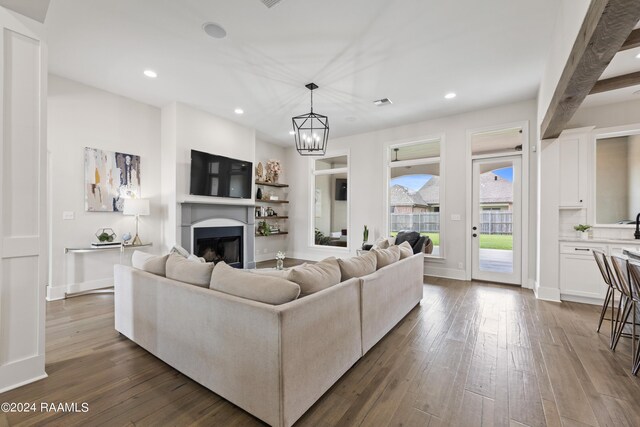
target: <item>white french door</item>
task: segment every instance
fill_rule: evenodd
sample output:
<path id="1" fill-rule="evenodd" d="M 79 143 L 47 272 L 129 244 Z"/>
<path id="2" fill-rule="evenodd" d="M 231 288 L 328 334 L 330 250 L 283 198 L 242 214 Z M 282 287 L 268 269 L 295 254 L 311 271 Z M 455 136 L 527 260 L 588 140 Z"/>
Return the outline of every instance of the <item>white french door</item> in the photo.
<path id="1" fill-rule="evenodd" d="M 521 285 L 522 237 L 522 173 L 521 156 L 506 156 L 477 159 L 473 160 L 472 229 L 472 279 L 494 282 Z"/>

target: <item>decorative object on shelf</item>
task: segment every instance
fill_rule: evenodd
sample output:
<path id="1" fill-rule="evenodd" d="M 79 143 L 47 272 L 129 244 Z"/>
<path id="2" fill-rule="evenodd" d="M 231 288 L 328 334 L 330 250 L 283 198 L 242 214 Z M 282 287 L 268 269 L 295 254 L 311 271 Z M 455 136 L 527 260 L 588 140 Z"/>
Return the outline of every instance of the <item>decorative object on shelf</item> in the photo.
<path id="1" fill-rule="evenodd" d="M 319 87 L 314 83 L 310 83 L 304 86 L 311 91 L 311 109 L 310 113 L 293 117 L 292 119 L 296 148 L 300 155 L 305 156 L 319 156 L 325 154 L 328 140 L 329 130 L 329 124 L 328 117 L 313 112 L 313 91 Z"/>
<path id="2" fill-rule="evenodd" d="M 139 216 L 146 216 L 150 214 L 150 208 L 149 199 L 125 199 L 124 206 L 123 215 L 132 215 L 136 217 L 136 233 L 132 243 L 134 245 L 141 245 L 142 242 L 139 236 Z"/>
<path id="3" fill-rule="evenodd" d="M 115 232 L 110 228 L 102 228 L 98 229 L 95 235 L 99 242 L 94 242 L 90 245 L 97 247 L 104 246 L 115 246 L 120 245 L 120 242 L 114 241 L 117 236 Z"/>
<path id="4" fill-rule="evenodd" d="M 84 148 L 85 183 L 85 210 L 91 212 L 122 212 L 125 198 L 136 198 L 140 196 L 140 156 L 91 148 Z"/>
<path id="5" fill-rule="evenodd" d="M 266 170 L 267 168 L 267 174 L 266 181 L 270 183 L 278 183 L 279 176 L 282 170 L 279 160 L 268 160 Z"/>
<path id="6" fill-rule="evenodd" d="M 276 196 L 272 194 L 269 195 L 269 200 L 272 201 L 279 201 L 279 196 Z"/>
<path id="7" fill-rule="evenodd" d="M 259 162 L 256 168 L 256 180 L 258 181 L 262 181 L 263 179 L 264 171 L 263 166 L 261 162 Z"/>
<path id="8" fill-rule="evenodd" d="M 277 216 L 277 215 L 274 210 L 270 207 L 267 207 L 266 212 L 266 216 Z"/>
<path id="9" fill-rule="evenodd" d="M 363 236 L 363 244 L 362 248 L 364 249 L 364 246 L 367 244 L 369 235 L 369 230 L 367 226 L 368 225 L 364 225 Z"/>
<path id="10" fill-rule="evenodd" d="M 284 260 L 286 257 L 286 253 L 279 251 L 276 255 L 276 269 L 279 270 L 283 270 L 284 264 Z"/>
<path id="11" fill-rule="evenodd" d="M 263 192 L 261 188 L 259 186 L 256 193 L 256 199 L 258 200 L 262 200 L 263 196 Z"/>
<path id="12" fill-rule="evenodd" d="M 127 232 L 123 234 L 122 239 L 125 245 L 129 244 L 129 239 L 130 241 L 132 237 L 131 233 Z"/>
<path id="13" fill-rule="evenodd" d="M 259 224 L 258 229 L 258 233 L 263 236 L 268 236 L 271 234 L 271 230 L 269 226 L 266 221 L 261 221 Z"/>
<path id="14" fill-rule="evenodd" d="M 592 228 L 592 226 L 588 225 L 579 224 L 573 227 L 578 232 L 578 236 L 583 240 L 588 240 L 589 237 L 588 230 Z"/>

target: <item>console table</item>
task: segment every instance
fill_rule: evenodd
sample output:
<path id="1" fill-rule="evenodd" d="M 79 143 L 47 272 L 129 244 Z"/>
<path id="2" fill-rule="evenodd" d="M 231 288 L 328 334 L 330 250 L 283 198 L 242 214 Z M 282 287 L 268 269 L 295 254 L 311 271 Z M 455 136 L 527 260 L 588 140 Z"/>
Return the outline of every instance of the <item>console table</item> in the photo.
<path id="1" fill-rule="evenodd" d="M 124 254 L 125 250 L 143 248 L 152 246 L 152 243 L 138 244 L 140 245 L 128 244 L 123 244 L 108 246 L 96 246 L 74 247 L 64 247 L 64 254 L 86 254 L 104 252 L 114 252 L 119 251 L 120 257 L 118 262 L 122 265 L 123 261 L 122 255 Z M 109 283 L 104 283 L 105 287 L 84 290 L 81 282 L 79 287 L 77 283 L 69 284 L 68 281 L 68 272 L 67 263 L 65 260 L 64 267 L 64 273 L 63 273 L 66 284 L 66 289 L 65 296 L 70 297 L 83 295 L 89 293 L 113 292 L 113 286 L 109 286 Z M 70 289 L 70 287 L 74 287 L 77 289 Z"/>

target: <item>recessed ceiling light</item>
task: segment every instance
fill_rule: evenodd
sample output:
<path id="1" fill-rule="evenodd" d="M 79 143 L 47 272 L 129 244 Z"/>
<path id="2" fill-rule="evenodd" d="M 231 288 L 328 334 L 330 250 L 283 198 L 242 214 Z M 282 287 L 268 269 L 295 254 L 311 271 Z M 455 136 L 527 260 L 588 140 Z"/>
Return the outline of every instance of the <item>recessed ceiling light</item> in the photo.
<path id="1" fill-rule="evenodd" d="M 203 29 L 210 37 L 218 39 L 222 39 L 226 37 L 227 33 L 225 29 L 221 26 L 218 24 L 210 22 L 206 22 L 208 23 L 203 24 Z"/>
<path id="2" fill-rule="evenodd" d="M 240 108 L 237 108 L 234 110 L 235 114 L 240 115 L 244 114 L 244 110 Z"/>
<path id="3" fill-rule="evenodd" d="M 639 52 L 636 56 L 636 58 L 640 59 L 640 54 Z"/>
<path id="4" fill-rule="evenodd" d="M 157 77 L 157 73 L 155 71 L 148 69 L 144 71 L 144 75 L 147 77 L 151 78 L 155 78 Z"/>
<path id="5" fill-rule="evenodd" d="M 295 131 L 291 130 L 290 132 L 289 130 L 289 135 L 295 135 Z"/>
<path id="6" fill-rule="evenodd" d="M 457 96 L 456 93 L 450 92 L 445 95 L 445 99 L 452 99 L 456 97 Z"/>

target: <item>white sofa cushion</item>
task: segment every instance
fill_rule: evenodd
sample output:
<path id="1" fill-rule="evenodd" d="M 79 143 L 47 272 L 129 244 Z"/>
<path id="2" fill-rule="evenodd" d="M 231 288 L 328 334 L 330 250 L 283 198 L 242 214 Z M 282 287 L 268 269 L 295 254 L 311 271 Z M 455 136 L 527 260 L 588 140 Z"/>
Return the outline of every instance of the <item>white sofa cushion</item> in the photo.
<path id="1" fill-rule="evenodd" d="M 376 271 L 377 260 L 376 253 L 369 251 L 371 252 L 358 256 L 345 259 L 338 259 L 341 275 L 341 280 L 344 281 L 355 277 L 359 278 L 372 273 Z"/>
<path id="2" fill-rule="evenodd" d="M 232 267 L 222 261 L 217 263 L 213 270 L 209 287 L 214 290 L 243 298 L 274 305 L 280 305 L 297 299 L 300 293 L 300 288 L 297 284 L 282 278 L 266 275 L 257 275 L 250 272 L 237 269 Z"/>
<path id="3" fill-rule="evenodd" d="M 151 254 L 137 250 L 132 255 L 132 266 L 137 269 L 142 270 L 157 275 L 165 277 L 166 275 L 166 263 L 169 255 L 161 256 Z"/>
<path id="4" fill-rule="evenodd" d="M 212 271 L 214 266 L 213 263 L 203 263 L 191 261 L 177 253 L 171 253 L 168 257 L 166 264 L 166 277 L 175 280 L 191 284 L 202 287 L 209 287 Z"/>
<path id="5" fill-rule="evenodd" d="M 398 246 L 392 246 L 387 249 L 372 249 L 371 252 L 375 253 L 377 260 L 377 269 L 380 269 L 384 267 L 392 264 L 400 260 L 400 250 Z"/>
<path id="6" fill-rule="evenodd" d="M 335 257 L 331 257 L 314 264 L 308 264 L 292 268 L 289 273 L 289 280 L 296 283 L 300 286 L 302 296 L 309 295 L 340 283 L 341 279 L 341 274 L 339 265 Z"/>
<path id="7" fill-rule="evenodd" d="M 414 255 L 413 250 L 413 249 L 410 243 L 406 241 L 405 241 L 398 245 L 398 247 L 400 251 L 400 259 L 404 259 L 410 257 Z"/>

